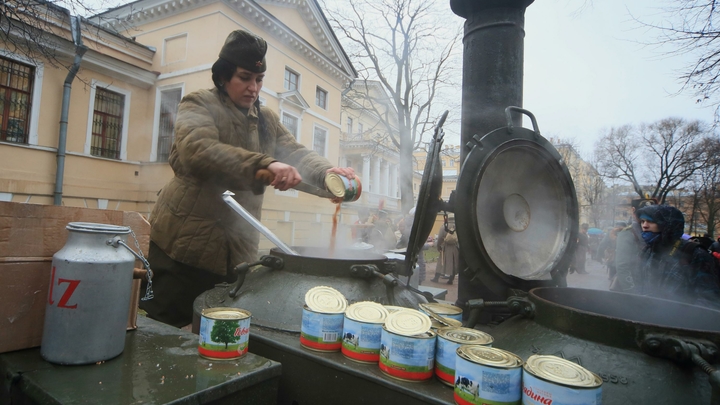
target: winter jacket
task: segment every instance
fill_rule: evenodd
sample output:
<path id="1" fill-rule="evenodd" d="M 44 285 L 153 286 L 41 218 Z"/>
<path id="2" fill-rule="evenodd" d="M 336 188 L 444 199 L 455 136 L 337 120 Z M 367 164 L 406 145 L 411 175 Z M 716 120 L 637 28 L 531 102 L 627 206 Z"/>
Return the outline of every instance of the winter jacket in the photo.
<path id="1" fill-rule="evenodd" d="M 169 161 L 175 175 L 163 188 L 151 214 L 151 240 L 173 259 L 182 263 L 220 275 L 225 275 L 229 269 L 240 263 L 256 260 L 259 235 L 251 225 L 230 209 L 222 199 L 223 192 L 229 190 L 235 193 L 234 199 L 254 216 L 260 219 L 265 184 L 255 179 L 255 172 L 275 161 L 280 161 L 298 168 L 304 182 L 323 186 L 325 173 L 332 165 L 325 159 L 297 142 L 281 123 L 277 114 L 265 107 L 260 107 L 266 128 L 260 135 L 258 111 L 253 105 L 246 113 L 236 107 L 224 92 L 214 89 L 198 91 L 185 96 L 180 103 L 175 125 L 175 141 L 171 150 Z"/>

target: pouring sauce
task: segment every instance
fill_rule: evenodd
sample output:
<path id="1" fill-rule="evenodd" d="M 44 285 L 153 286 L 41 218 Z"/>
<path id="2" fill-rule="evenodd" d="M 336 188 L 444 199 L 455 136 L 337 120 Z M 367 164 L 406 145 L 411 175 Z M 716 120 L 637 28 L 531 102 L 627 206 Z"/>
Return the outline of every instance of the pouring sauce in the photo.
<path id="1" fill-rule="evenodd" d="M 337 202 L 336 207 L 332 221 L 333 225 L 332 226 L 332 230 L 330 242 L 330 247 L 329 251 L 330 257 L 334 257 L 335 247 L 336 243 L 336 239 L 338 220 L 338 215 L 341 208 L 341 204 Z"/>

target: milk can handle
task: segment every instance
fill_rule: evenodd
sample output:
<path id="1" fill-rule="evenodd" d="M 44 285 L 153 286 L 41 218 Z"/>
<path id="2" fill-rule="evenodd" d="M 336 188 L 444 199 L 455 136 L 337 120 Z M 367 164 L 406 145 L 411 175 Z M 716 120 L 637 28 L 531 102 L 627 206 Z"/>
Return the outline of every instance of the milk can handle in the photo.
<path id="1" fill-rule="evenodd" d="M 140 300 L 145 301 L 150 300 L 154 298 L 154 294 L 152 288 L 152 281 L 153 273 L 147 260 L 144 256 L 141 249 L 137 238 L 134 232 L 130 229 L 132 235 L 138 252 L 136 252 L 128 245 L 118 236 L 114 237 L 114 238 L 107 241 L 107 244 L 116 247 L 119 245 L 123 246 L 127 249 L 138 259 L 142 262 L 144 266 L 147 270 L 147 282 L 146 295 Z"/>

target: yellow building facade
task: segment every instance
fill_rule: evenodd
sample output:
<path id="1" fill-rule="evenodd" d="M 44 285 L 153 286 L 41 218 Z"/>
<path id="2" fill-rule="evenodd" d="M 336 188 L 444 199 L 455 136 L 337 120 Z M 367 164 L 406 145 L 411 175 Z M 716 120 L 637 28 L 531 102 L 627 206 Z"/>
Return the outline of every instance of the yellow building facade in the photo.
<path id="1" fill-rule="evenodd" d="M 210 70 L 228 34 L 242 28 L 263 37 L 268 42 L 268 68 L 260 98 L 262 103 L 279 113 L 282 121 L 306 147 L 314 149 L 335 165 L 353 164 L 355 157 L 343 157 L 340 142 L 344 132 L 342 105 L 343 91 L 356 76 L 353 66 L 336 38 L 316 1 L 280 0 L 234 2 L 187 0 L 183 1 L 141 0 L 109 11 L 82 23 L 82 45 L 87 48 L 80 63 L 80 70 L 72 82 L 67 123 L 67 136 L 61 199 L 63 205 L 139 212 L 148 217 L 159 191 L 174 174 L 166 162 L 172 140 L 173 119 L 181 96 L 197 90 L 213 87 Z M 0 129 L 0 200 L 52 205 L 56 187 L 63 87 L 69 70 L 40 57 L 31 59 L 7 46 L 7 40 L 0 44 L 1 88 L 23 102 L 11 108 L 8 100 L 4 105 L 4 122 Z M 335 206 L 326 200 L 294 191 L 280 192 L 268 187 L 261 221 L 289 245 L 320 246 L 329 243 Z M 58 16 L 53 26 L 59 38 L 58 59 L 70 66 L 76 51 L 72 37 L 69 15 L 57 7 Z M 348 224 L 356 219 L 354 203 L 343 204 L 339 223 Z M 382 186 L 377 193 L 371 190 L 368 196 L 386 191 Z M 263 238 L 261 249 L 271 247 Z"/>

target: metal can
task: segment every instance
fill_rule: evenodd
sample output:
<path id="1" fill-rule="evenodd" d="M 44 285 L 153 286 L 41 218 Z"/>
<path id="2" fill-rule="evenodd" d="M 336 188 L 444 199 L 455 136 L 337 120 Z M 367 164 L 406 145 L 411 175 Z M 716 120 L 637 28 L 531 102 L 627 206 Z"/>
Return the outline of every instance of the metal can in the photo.
<path id="1" fill-rule="evenodd" d="M 442 382 L 450 386 L 455 386 L 455 366 L 457 354 L 456 351 L 462 345 L 474 345 L 491 346 L 493 342 L 493 337 L 486 333 L 478 330 L 460 327 L 446 327 L 437 330 L 437 339 L 435 369 L 435 376 Z"/>
<path id="2" fill-rule="evenodd" d="M 87 364 L 110 359 L 122 353 L 125 345 L 126 328 L 131 296 L 135 257 L 127 244 L 128 236 L 131 232 L 129 227 L 94 223 L 70 222 L 66 228 L 69 232 L 65 246 L 53 255 L 49 291 L 46 305 L 41 350 L 42 357 L 49 362 L 61 364 Z"/>
<path id="3" fill-rule="evenodd" d="M 381 336 L 383 324 L 388 315 L 388 311 L 380 304 L 373 302 L 359 302 L 348 306 L 345 315 L 342 338 L 342 346 L 341 350 L 342 354 L 352 360 L 365 363 L 377 363 L 379 359 L 379 355 L 381 344 Z"/>
<path id="4" fill-rule="evenodd" d="M 514 354 L 500 349 L 478 345 L 461 345 L 456 352 L 455 381 L 454 398 L 456 403 L 460 405 L 478 405 L 487 404 L 520 405 L 521 401 L 522 359 Z"/>
<path id="5" fill-rule="evenodd" d="M 204 309 L 201 314 L 198 350 L 199 356 L 215 360 L 235 359 L 247 354 L 251 316 L 250 311 L 234 308 L 219 307 L 215 308 Z"/>
<path id="6" fill-rule="evenodd" d="M 442 322 L 439 320 L 431 316 L 431 328 L 436 331 L 443 328 L 449 327 L 453 328 L 457 328 L 462 327 L 462 322 L 456 320 L 451 318 L 446 318 L 442 317 Z"/>
<path id="7" fill-rule="evenodd" d="M 522 402 L 526 405 L 540 405 L 558 403 L 572 405 L 600 405 L 602 400 L 602 379 L 596 374 L 575 363 L 555 356 L 543 355 L 534 355 L 529 357 L 523 368 L 523 385 Z"/>
<path id="8" fill-rule="evenodd" d="M 405 336 L 390 331 L 383 325 L 379 363 L 379 367 L 382 372 L 394 378 L 405 381 L 416 382 L 432 379 L 434 364 L 436 334 L 430 331 L 414 336 Z"/>
<path id="9" fill-rule="evenodd" d="M 328 190 L 334 195 L 342 198 L 344 202 L 352 202 L 358 200 L 362 192 L 362 186 L 359 177 L 355 176 L 352 180 L 346 177 L 335 173 L 328 173 L 325 179 L 325 183 Z"/>
<path id="10" fill-rule="evenodd" d="M 432 312 L 443 317 L 448 318 L 454 319 L 458 321 L 462 322 L 462 318 L 463 310 L 456 306 L 450 304 L 438 303 L 423 303 L 419 305 L 420 310 L 424 312 L 429 314 Z"/>
<path id="11" fill-rule="evenodd" d="M 327 352 L 333 352 L 341 350 L 344 315 L 343 313 L 321 313 L 313 311 L 304 305 L 303 312 L 300 339 L 301 346 L 313 350 Z"/>

